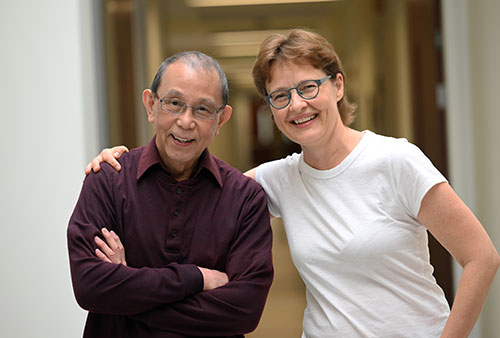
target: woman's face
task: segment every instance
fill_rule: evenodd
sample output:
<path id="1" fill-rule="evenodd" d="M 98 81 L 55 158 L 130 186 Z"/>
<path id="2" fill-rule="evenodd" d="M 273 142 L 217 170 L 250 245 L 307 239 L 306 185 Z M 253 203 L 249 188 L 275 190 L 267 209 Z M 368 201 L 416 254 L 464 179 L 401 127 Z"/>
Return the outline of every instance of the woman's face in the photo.
<path id="1" fill-rule="evenodd" d="M 342 122 L 339 113 L 337 103 L 343 96 L 343 79 L 340 73 L 320 85 L 318 94 L 315 98 L 307 100 L 299 96 L 296 90 L 292 89 L 290 93 L 291 97 L 289 105 L 282 109 L 271 108 L 275 122 L 281 132 L 294 142 L 304 146 L 309 146 L 313 145 L 322 146 L 332 138 L 335 132 Z M 287 90 L 296 86 L 301 82 L 307 80 L 319 80 L 327 75 L 324 71 L 309 65 L 290 63 L 276 63 L 272 66 L 270 80 L 265 84 L 268 94 L 281 89 Z"/>

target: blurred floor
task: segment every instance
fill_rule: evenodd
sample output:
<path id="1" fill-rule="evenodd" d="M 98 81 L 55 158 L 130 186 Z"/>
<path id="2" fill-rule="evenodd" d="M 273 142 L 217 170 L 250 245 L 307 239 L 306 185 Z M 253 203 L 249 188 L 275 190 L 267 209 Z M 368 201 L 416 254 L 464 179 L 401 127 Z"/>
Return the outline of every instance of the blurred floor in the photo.
<path id="1" fill-rule="evenodd" d="M 275 270 L 275 276 L 264 312 L 258 328 L 252 333 L 245 336 L 249 338 L 300 338 L 302 330 L 302 319 L 305 306 L 305 288 L 293 264 L 291 259 L 283 226 L 281 219 L 272 221 L 273 233 L 273 258 Z"/>

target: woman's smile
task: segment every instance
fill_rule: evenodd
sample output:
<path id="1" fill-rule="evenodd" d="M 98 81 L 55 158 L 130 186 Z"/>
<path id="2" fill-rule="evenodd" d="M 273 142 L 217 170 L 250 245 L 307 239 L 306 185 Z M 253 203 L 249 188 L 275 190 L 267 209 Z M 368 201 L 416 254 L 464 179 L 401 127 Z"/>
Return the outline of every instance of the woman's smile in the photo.
<path id="1" fill-rule="evenodd" d="M 317 114 L 308 114 L 308 115 L 297 118 L 291 121 L 296 125 L 301 125 L 307 122 L 311 121 L 317 117 L 319 115 Z"/>

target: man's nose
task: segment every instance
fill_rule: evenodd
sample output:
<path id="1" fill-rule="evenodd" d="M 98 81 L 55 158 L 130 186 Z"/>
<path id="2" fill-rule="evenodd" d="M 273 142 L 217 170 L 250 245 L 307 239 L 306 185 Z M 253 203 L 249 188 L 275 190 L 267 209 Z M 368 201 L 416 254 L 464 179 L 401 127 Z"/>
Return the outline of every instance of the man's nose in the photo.
<path id="1" fill-rule="evenodd" d="M 178 115 L 177 121 L 177 125 L 185 129 L 193 129 L 195 126 L 195 120 L 194 111 L 192 106 L 186 106 L 183 111 L 179 114 Z"/>

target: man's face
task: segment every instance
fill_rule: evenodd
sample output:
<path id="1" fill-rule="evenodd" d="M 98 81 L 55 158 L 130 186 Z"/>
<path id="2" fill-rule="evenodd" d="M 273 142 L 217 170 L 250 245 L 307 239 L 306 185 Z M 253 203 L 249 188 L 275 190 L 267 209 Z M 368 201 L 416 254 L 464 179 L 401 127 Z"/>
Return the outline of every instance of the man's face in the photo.
<path id="1" fill-rule="evenodd" d="M 154 124 L 156 136 L 156 145 L 163 162 L 174 177 L 179 180 L 188 178 L 196 164 L 199 157 L 225 122 L 231 117 L 231 106 L 226 106 L 218 113 L 216 118 L 212 120 L 199 118 L 195 116 L 192 109 L 188 107 L 180 114 L 169 113 L 161 109 L 159 99 L 170 98 L 181 101 L 190 106 L 200 104 L 219 108 L 223 105 L 218 73 L 214 70 L 194 69 L 180 60 L 166 67 L 156 96 L 148 89 L 143 92 L 143 100 L 148 112 L 148 121 Z"/>

